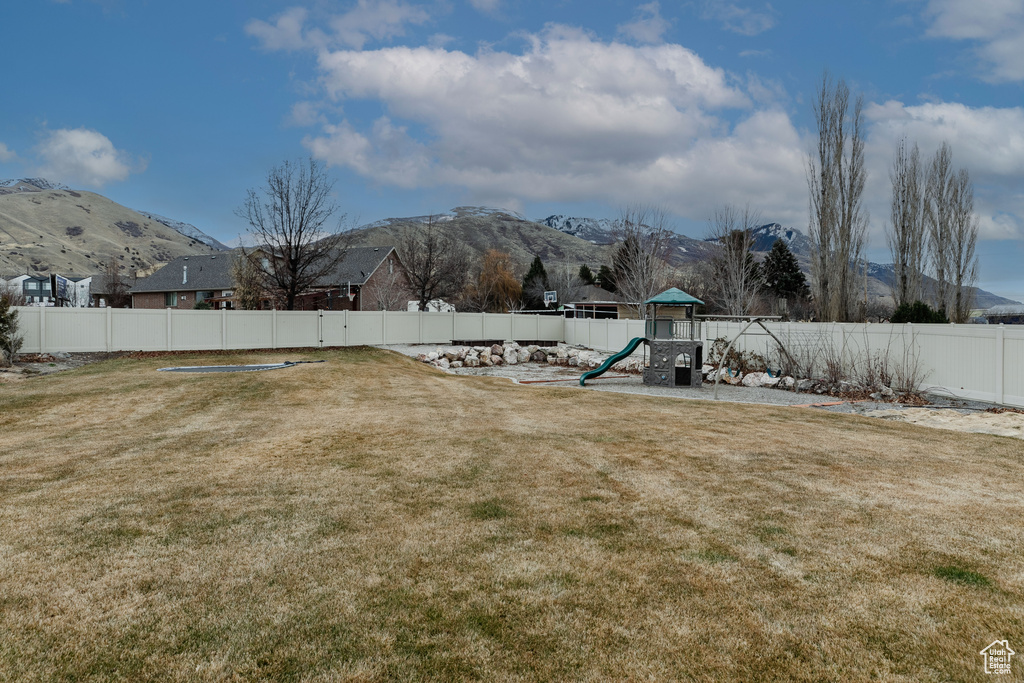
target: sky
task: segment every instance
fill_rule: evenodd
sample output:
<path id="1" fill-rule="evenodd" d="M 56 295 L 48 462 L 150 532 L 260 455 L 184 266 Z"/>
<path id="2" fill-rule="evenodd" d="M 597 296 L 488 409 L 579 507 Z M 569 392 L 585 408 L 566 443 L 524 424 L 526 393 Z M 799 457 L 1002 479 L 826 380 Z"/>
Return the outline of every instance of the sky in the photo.
<path id="1" fill-rule="evenodd" d="M 709 0 L 630 2 L 623 0 L 216 0 L 35 0 L 6 6 L 0 28 L 0 178 L 42 176 L 78 189 L 95 190 L 126 206 L 189 222 L 224 242 L 236 241 L 248 227 L 234 212 L 274 165 L 311 156 L 325 163 L 350 227 L 385 218 L 438 213 L 463 205 L 503 207 L 535 220 L 554 214 L 613 219 L 626 204 L 641 203 L 665 207 L 678 232 L 702 238 L 713 209 L 728 203 L 753 208 L 767 222 L 808 230 L 807 166 L 816 136 L 811 103 L 826 71 L 863 98 L 868 176 L 864 206 L 870 216 L 868 257 L 889 262 L 886 238 L 892 157 L 900 137 L 918 145 L 925 160 L 946 140 L 956 165 L 972 174 L 979 227 L 980 287 L 1024 302 L 1024 0 L 888 0 L 848 2 Z"/>

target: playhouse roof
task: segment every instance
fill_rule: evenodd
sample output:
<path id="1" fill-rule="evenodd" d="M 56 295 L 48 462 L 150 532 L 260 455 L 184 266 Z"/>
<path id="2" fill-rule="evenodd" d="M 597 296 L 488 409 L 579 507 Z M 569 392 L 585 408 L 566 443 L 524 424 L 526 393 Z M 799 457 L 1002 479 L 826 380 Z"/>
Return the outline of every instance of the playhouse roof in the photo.
<path id="1" fill-rule="evenodd" d="M 703 305 L 704 302 L 696 298 L 677 288 L 673 287 L 644 302 L 645 304 L 668 305 Z"/>

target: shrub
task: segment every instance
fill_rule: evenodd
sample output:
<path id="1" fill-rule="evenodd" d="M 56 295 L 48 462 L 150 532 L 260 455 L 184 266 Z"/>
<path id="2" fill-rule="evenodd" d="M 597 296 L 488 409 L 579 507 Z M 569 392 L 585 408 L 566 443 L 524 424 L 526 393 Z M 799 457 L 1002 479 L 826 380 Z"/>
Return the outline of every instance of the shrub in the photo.
<path id="1" fill-rule="evenodd" d="M 904 303 L 895 310 L 891 319 L 891 323 L 932 323 L 943 324 L 949 322 L 944 313 L 933 309 L 928 305 L 920 301 L 916 301 L 911 304 Z"/>
<path id="2" fill-rule="evenodd" d="M 212 307 L 210 303 L 206 301 L 197 301 L 193 306 L 193 310 L 212 310 Z"/>
<path id="3" fill-rule="evenodd" d="M 18 311 L 13 308 L 12 298 L 9 294 L 5 293 L 0 296 L 0 366 L 9 366 L 22 346 L 23 338 L 18 333 L 19 326 Z"/>

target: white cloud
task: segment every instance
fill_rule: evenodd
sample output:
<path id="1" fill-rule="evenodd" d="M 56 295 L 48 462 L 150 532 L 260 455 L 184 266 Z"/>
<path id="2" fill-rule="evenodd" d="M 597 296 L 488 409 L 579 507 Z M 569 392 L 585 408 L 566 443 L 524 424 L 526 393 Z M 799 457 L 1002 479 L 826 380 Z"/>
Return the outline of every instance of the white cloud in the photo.
<path id="1" fill-rule="evenodd" d="M 360 49 L 372 39 L 380 41 L 404 35 L 406 25 L 420 25 L 429 21 L 430 15 L 422 8 L 400 0 L 359 0 L 347 12 L 331 15 L 323 18 L 325 24 L 330 27 L 329 33 L 317 28 L 306 29 L 306 24 L 310 17 L 309 11 L 301 7 L 292 7 L 276 17 L 272 23 L 257 19 L 250 20 L 244 28 L 247 34 L 258 39 L 265 50 L 325 49 L 331 46 L 342 46 Z"/>
<path id="2" fill-rule="evenodd" d="M 269 50 L 297 50 L 308 47 L 307 39 L 303 34 L 303 29 L 308 13 L 306 9 L 299 7 L 293 7 L 278 15 L 273 24 L 260 20 L 254 19 L 247 23 L 244 30 L 247 34 L 260 40 L 264 49 Z"/>
<path id="3" fill-rule="evenodd" d="M 641 43 L 657 43 L 662 41 L 662 36 L 670 26 L 670 22 L 661 16 L 659 3 L 657 1 L 638 6 L 635 19 L 631 22 L 618 27 L 618 33 Z"/>
<path id="4" fill-rule="evenodd" d="M 598 41 L 579 31 L 555 26 L 530 39 L 523 53 L 483 52 L 473 55 L 440 49 L 398 47 L 373 51 L 340 51 L 320 54 L 323 84 L 332 98 L 382 101 L 389 113 L 365 131 L 346 121 L 324 127 L 321 134 L 306 138 L 305 144 L 317 158 L 352 169 L 379 182 L 408 188 L 441 185 L 461 186 L 480 196 L 517 196 L 530 200 L 597 200 L 615 203 L 633 200 L 667 202 L 677 213 L 702 221 L 715 203 L 732 200 L 757 204 L 781 220 L 802 221 L 806 205 L 802 145 L 786 113 L 773 108 L 753 112 L 749 96 L 731 83 L 722 70 L 709 67 L 694 53 L 676 44 L 639 47 Z M 722 115 L 739 111 L 745 117 L 733 127 Z M 410 127 L 427 132 L 413 139 Z"/>
<path id="5" fill-rule="evenodd" d="M 135 161 L 127 154 L 116 149 L 109 139 L 97 131 L 82 128 L 74 129 L 62 129 L 51 131 L 36 149 L 42 163 L 37 170 L 38 174 L 53 180 L 66 183 L 80 183 L 84 185 L 99 188 L 110 182 L 125 180 L 131 173 L 143 171 L 145 164 Z"/>
<path id="6" fill-rule="evenodd" d="M 980 236 L 984 239 L 1012 239 L 1024 237 L 1024 194 L 1020 189 L 1024 184 L 1024 108 L 970 107 L 960 103 L 939 102 L 908 106 L 898 101 L 890 101 L 880 104 L 871 104 L 865 108 L 865 115 L 871 126 L 867 150 L 867 156 L 872 178 L 870 194 L 886 202 L 889 196 L 888 171 L 896 141 L 901 136 L 919 144 L 923 159 L 928 159 L 945 140 L 951 145 L 954 166 L 967 168 L 975 184 L 976 212 L 981 220 Z"/>
<path id="7" fill-rule="evenodd" d="M 16 153 L 8 148 L 4 143 L 0 142 L 0 162 L 5 162 L 14 161 L 17 157 Z"/>
<path id="8" fill-rule="evenodd" d="M 704 0 L 702 14 L 704 19 L 719 21 L 724 29 L 746 36 L 753 36 L 764 32 L 774 27 L 776 23 L 775 12 L 771 5 L 766 3 L 763 10 L 755 10 L 724 0 Z"/>
<path id="9" fill-rule="evenodd" d="M 359 0 L 356 6 L 346 13 L 333 17 L 329 22 L 340 44 L 359 49 L 371 38 L 381 40 L 404 35 L 406 24 L 420 25 L 426 23 L 431 16 L 422 8 L 397 0 Z"/>
<path id="10" fill-rule="evenodd" d="M 470 4 L 476 9 L 482 12 L 494 14 L 499 9 L 501 0 L 469 0 Z"/>
<path id="11" fill-rule="evenodd" d="M 988 0 L 981 2 L 974 0 L 930 0 L 924 14 L 931 22 L 926 34 L 932 37 L 956 40 L 968 40 L 976 43 L 976 56 L 985 66 L 984 79 L 994 82 L 1015 82 L 1024 81 L 1024 4 L 1018 0 Z"/>

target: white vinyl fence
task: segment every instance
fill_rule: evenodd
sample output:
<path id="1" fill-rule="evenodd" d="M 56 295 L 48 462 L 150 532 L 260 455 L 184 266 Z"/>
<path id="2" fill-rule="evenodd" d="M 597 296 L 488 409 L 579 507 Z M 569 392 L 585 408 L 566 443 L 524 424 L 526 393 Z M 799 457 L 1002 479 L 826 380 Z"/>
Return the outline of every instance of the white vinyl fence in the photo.
<path id="1" fill-rule="evenodd" d="M 562 341 L 607 352 L 620 351 L 633 337 L 644 336 L 645 326 L 640 320 L 565 319 L 557 316 L 409 312 L 219 311 L 54 308 L 26 307 L 18 308 L 24 341 L 22 352 L 79 352 L 193 350 L 317 347 L 412 343 L 447 344 L 453 340 L 511 340 Z M 857 377 L 870 359 L 884 353 L 892 369 L 914 363 L 926 387 L 960 397 L 1024 407 L 1024 326 L 768 323 L 793 356 L 820 356 L 825 348 L 838 355 L 847 371 Z M 759 353 L 772 362 L 780 362 L 776 343 L 755 325 L 736 342 L 739 349 Z M 743 323 L 705 321 L 703 328 L 707 354 L 715 338 L 731 339 L 742 329 Z"/>
<path id="2" fill-rule="evenodd" d="M 766 325 L 783 342 L 788 352 L 804 363 L 815 362 L 820 372 L 827 356 L 839 361 L 848 376 L 854 378 L 866 374 L 868 364 L 884 356 L 890 373 L 916 373 L 925 388 L 957 397 L 1024 407 L 1024 326 L 980 325 L 924 325 L 787 323 L 773 322 Z M 565 341 L 607 352 L 620 351 L 633 337 L 644 336 L 644 322 L 636 320 L 568 320 L 565 327 Z M 783 363 L 777 343 L 758 326 L 754 324 L 738 339 L 734 348 L 763 355 L 775 368 Z M 747 323 L 710 321 L 703 322 L 706 359 L 716 338 L 732 340 Z"/>
<path id="3" fill-rule="evenodd" d="M 23 307 L 18 309 L 21 333 L 24 338 L 22 353 L 55 352 L 154 351 L 318 347 L 411 343 L 447 344 L 452 340 L 539 340 L 556 342 L 564 338 L 563 319 L 556 316 L 482 314 L 470 313 L 285 311 L 232 311 L 55 308 Z"/>

